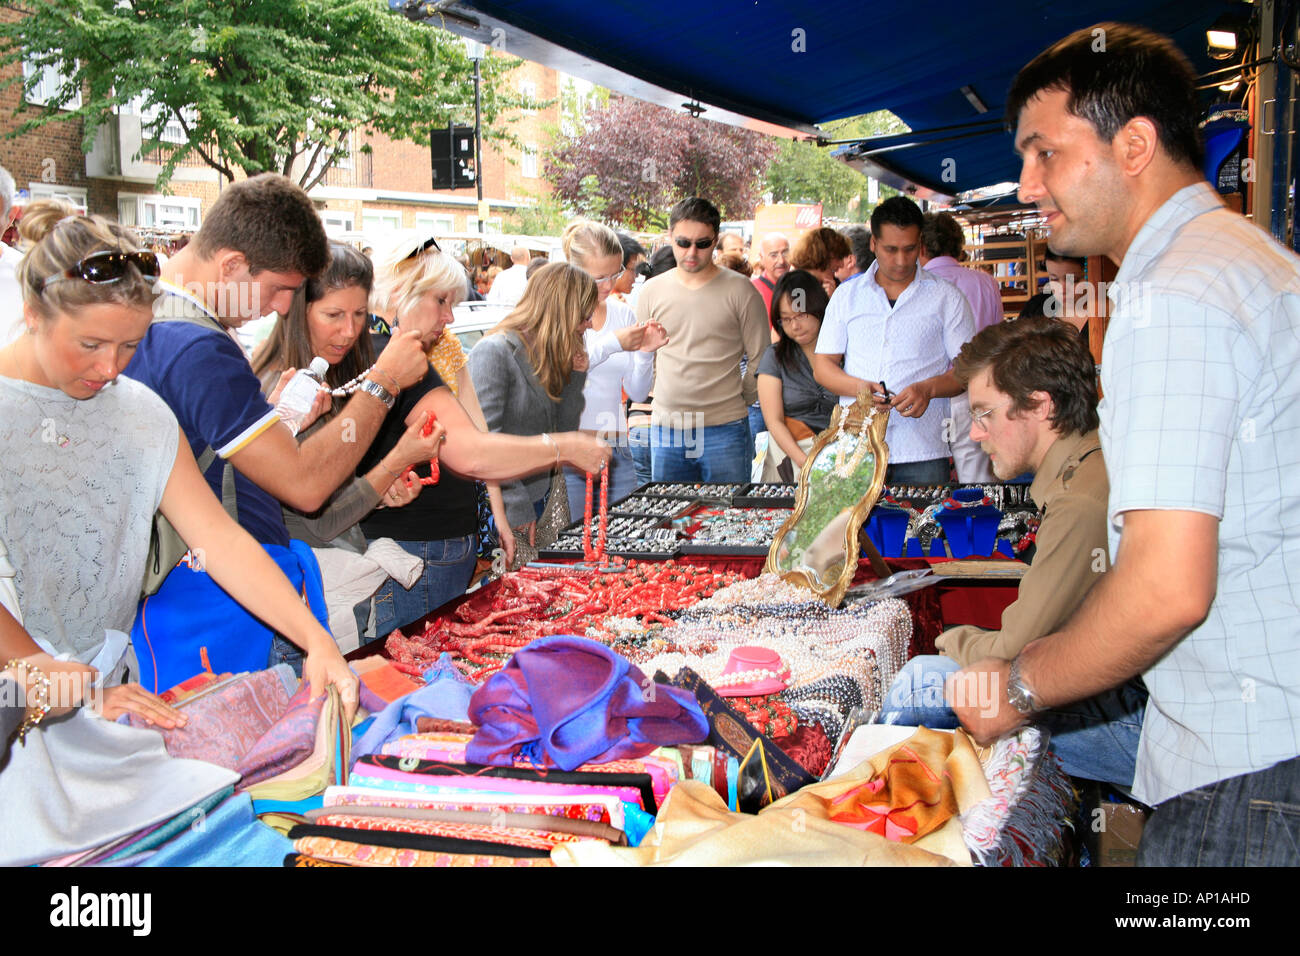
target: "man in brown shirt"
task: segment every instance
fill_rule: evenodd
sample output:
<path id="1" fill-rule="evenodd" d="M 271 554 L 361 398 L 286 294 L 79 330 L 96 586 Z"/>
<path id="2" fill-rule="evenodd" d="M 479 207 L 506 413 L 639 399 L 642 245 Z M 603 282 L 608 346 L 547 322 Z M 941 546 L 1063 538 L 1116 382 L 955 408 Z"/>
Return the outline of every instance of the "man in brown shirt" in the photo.
<path id="1" fill-rule="evenodd" d="M 737 483 L 749 481 L 754 450 L 746 411 L 757 399 L 756 373 L 763 353 L 770 343 L 768 324 L 759 294 L 747 278 L 714 263 L 711 248 L 717 241 L 720 219 L 719 211 L 705 199 L 691 198 L 676 204 L 670 215 L 670 238 L 678 267 L 646 282 L 636 302 L 638 323 L 658 322 L 669 332 L 668 344 L 656 352 L 654 393 L 650 442 L 653 480 L 677 482 Z M 748 359 L 742 378 L 741 358 Z"/>
<path id="2" fill-rule="evenodd" d="M 958 378 L 968 389 L 972 414 L 971 436 L 989 456 L 995 475 L 1004 480 L 1031 470 L 1035 475 L 1030 491 L 1042 514 L 1032 564 L 1020 582 L 1017 600 L 1005 610 L 998 631 L 963 625 L 945 631 L 935 642 L 943 656 L 917 657 L 902 670 L 887 694 L 882 722 L 954 728 L 959 725 L 944 699 L 944 680 L 962 667 L 989 656 L 1010 660 L 1028 643 L 1055 630 L 1070 617 L 1108 564 L 1106 516 L 1109 488 L 1098 432 L 1097 404 L 1091 357 L 1072 328 L 1051 319 L 1026 319 L 990 326 L 964 346 L 954 366 Z M 1040 721 L 1052 730 L 1054 746 L 1070 774 L 1127 786 L 1131 783 L 1146 694 L 1139 681 L 1064 709 L 1043 713 Z M 1003 694 L 1004 688 L 962 688 L 976 693 Z"/>

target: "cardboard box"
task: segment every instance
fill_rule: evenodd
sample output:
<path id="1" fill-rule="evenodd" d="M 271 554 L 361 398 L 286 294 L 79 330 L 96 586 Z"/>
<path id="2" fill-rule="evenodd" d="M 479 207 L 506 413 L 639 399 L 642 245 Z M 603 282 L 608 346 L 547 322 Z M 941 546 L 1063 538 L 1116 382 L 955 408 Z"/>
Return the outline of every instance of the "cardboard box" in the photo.
<path id="1" fill-rule="evenodd" d="M 1102 802 L 1094 811 L 1095 847 L 1093 865 L 1103 867 L 1132 867 L 1136 865 L 1137 851 L 1146 819 L 1146 810 L 1132 803 Z"/>

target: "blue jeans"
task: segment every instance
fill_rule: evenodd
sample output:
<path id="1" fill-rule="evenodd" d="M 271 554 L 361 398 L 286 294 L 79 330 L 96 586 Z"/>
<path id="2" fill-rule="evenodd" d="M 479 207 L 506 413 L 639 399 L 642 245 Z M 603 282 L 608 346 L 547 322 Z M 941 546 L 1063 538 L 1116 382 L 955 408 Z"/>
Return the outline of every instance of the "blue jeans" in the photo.
<path id="1" fill-rule="evenodd" d="M 1261 771 L 1230 778 L 1182 794 L 1160 804 L 1146 823 L 1138 851 L 1137 866 L 1300 866 L 1300 756 Z"/>
<path id="2" fill-rule="evenodd" d="M 630 450 L 626 445 L 613 445 L 608 477 L 608 502 L 612 504 L 630 495 L 638 486 L 635 469 Z M 586 473 L 571 466 L 565 466 L 564 475 L 571 520 L 580 522 L 584 516 L 586 486 Z M 599 476 L 593 476 L 593 514 L 599 505 Z"/>
<path id="3" fill-rule="evenodd" d="M 685 430 L 656 425 L 651 428 L 652 477 L 654 481 L 676 482 L 743 483 L 750 481 L 753 453 L 747 417 L 721 425 Z"/>
<path id="4" fill-rule="evenodd" d="M 757 436 L 761 433 L 767 431 L 767 426 L 762 414 L 759 402 L 755 402 L 748 410 L 748 422 L 751 442 L 750 453 L 751 460 L 755 457 Z"/>
<path id="5" fill-rule="evenodd" d="M 404 550 L 425 561 L 424 573 L 409 591 L 389 578 L 374 596 L 376 635 L 382 637 L 421 618 L 451 600 L 464 594 L 476 564 L 476 535 L 430 541 L 396 541 Z"/>
<path id="6" fill-rule="evenodd" d="M 650 429 L 646 427 L 629 427 L 628 436 L 630 454 L 635 466 L 635 477 L 637 488 L 652 481 L 651 455 L 650 444 Z"/>
<path id="7" fill-rule="evenodd" d="M 886 483 L 894 484 L 920 486 L 943 485 L 949 482 L 951 474 L 951 465 L 948 457 L 931 460 L 889 464 L 886 473 Z"/>
<path id="8" fill-rule="evenodd" d="M 1092 698 L 1041 714 L 1037 720 L 1052 733 L 1051 746 L 1059 756 L 1068 775 L 1115 784 L 1124 788 L 1132 787 L 1135 761 L 1147 694 L 1140 682 L 1132 681 Z M 942 698 L 945 679 L 962 668 L 954 659 L 938 655 L 916 656 L 903 667 L 887 692 L 879 722 L 950 730 L 960 725 L 955 715 Z M 1006 689 L 1000 688 L 995 691 L 1002 695 Z"/>
<path id="9" fill-rule="evenodd" d="M 267 665 L 268 669 L 283 663 L 291 667 L 295 675 L 301 679 L 305 657 L 304 651 L 284 637 L 278 634 L 274 634 L 270 653 Z"/>

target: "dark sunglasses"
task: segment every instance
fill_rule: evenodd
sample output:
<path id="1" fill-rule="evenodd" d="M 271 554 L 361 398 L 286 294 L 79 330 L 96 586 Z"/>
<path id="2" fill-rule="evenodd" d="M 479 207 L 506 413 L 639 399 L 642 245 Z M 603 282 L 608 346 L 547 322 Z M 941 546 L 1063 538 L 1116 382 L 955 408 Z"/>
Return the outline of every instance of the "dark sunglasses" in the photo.
<path id="1" fill-rule="evenodd" d="M 702 250 L 708 248 L 714 244 L 717 238 L 699 239 L 693 241 L 684 237 L 675 237 L 673 240 L 676 246 L 680 248 L 687 249 L 694 245 L 696 249 Z"/>
<path id="2" fill-rule="evenodd" d="M 437 252 L 442 253 L 435 237 L 431 237 L 411 251 L 405 258 L 407 260 L 414 258 L 425 252 L 431 247 Z"/>
<path id="3" fill-rule="evenodd" d="M 161 265 L 157 255 L 151 252 L 126 252 L 104 251 L 87 256 L 63 273 L 46 278 L 42 284 L 42 291 L 51 284 L 60 281 L 77 279 L 96 284 L 116 282 L 127 276 L 129 265 L 134 265 L 142 277 L 156 278 L 160 275 Z"/>

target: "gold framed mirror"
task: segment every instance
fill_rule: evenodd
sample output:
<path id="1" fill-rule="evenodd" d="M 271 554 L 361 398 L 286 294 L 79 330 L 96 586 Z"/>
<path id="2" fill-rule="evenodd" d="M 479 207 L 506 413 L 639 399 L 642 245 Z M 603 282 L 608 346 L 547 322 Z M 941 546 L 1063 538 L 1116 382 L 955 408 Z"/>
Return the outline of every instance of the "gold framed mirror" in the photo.
<path id="1" fill-rule="evenodd" d="M 858 566 L 858 533 L 883 489 L 889 449 L 884 440 L 889 410 L 875 408 L 866 394 L 851 405 L 836 407 L 828 429 L 819 435 L 800 472 L 793 512 L 778 531 L 771 546 L 763 571 L 778 574 L 785 580 L 806 587 L 829 606 L 839 606 Z"/>

